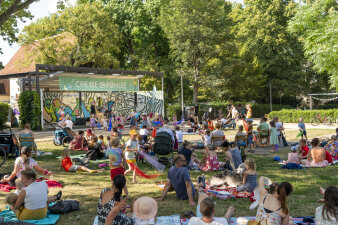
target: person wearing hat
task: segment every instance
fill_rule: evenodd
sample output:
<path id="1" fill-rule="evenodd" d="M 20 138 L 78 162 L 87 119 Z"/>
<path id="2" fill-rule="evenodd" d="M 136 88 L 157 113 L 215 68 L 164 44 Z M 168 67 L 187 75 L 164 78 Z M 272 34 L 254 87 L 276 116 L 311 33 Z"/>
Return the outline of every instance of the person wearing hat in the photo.
<path id="1" fill-rule="evenodd" d="M 138 134 L 136 130 L 131 130 L 129 134 L 130 135 L 130 139 L 127 141 L 125 151 L 125 157 L 129 167 L 127 171 L 125 171 L 124 175 L 126 175 L 131 172 L 133 171 L 133 183 L 137 183 L 136 178 L 136 172 L 133 168 L 133 167 L 136 168 L 138 167 L 136 161 L 136 153 L 139 148 L 139 146 L 137 138 Z"/>
<path id="2" fill-rule="evenodd" d="M 134 220 L 136 225 L 155 225 L 156 221 L 156 217 L 158 209 L 158 205 L 155 199 L 154 199 L 150 197 L 139 197 L 134 203 L 132 207 L 133 215 Z"/>

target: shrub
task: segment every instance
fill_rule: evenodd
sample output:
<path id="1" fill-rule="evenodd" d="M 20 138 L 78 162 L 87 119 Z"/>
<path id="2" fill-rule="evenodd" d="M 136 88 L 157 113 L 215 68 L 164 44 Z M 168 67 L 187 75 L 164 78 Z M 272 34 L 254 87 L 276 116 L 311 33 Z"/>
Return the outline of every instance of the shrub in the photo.
<path id="1" fill-rule="evenodd" d="M 9 110 L 10 107 L 9 104 L 1 102 L 0 103 L 0 130 L 4 129 L 6 127 L 5 124 L 8 120 Z"/>
<path id="2" fill-rule="evenodd" d="M 292 109 L 294 110 L 289 110 L 273 111 L 268 115 L 269 119 L 271 119 L 275 116 L 278 116 L 280 121 L 285 122 L 299 123 L 299 117 L 303 117 L 305 123 L 310 123 L 311 121 L 316 115 L 318 113 L 321 115 L 327 114 L 325 115 L 332 118 L 333 123 L 338 116 L 338 109 L 320 110 L 298 110 Z"/>
<path id="3" fill-rule="evenodd" d="M 28 124 L 26 123 L 30 124 L 31 128 L 31 129 L 35 130 L 40 129 L 40 125 L 41 107 L 40 98 L 38 94 L 36 92 L 32 91 L 26 91 L 22 93 L 21 92 L 19 99 L 18 106 L 19 104 L 20 118 L 20 126 L 23 127 L 23 125 Z"/>

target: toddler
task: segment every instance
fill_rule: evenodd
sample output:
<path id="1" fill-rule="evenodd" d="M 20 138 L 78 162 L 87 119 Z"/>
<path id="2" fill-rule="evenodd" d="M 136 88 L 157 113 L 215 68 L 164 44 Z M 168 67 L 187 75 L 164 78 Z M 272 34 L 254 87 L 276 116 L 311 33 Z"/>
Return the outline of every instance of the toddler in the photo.
<path id="1" fill-rule="evenodd" d="M 110 148 L 111 146 L 111 142 L 110 144 L 111 138 L 108 134 L 106 138 L 107 138 L 107 144 L 108 142 L 107 148 Z"/>
<path id="2" fill-rule="evenodd" d="M 302 140 L 304 136 L 306 141 L 308 140 L 307 138 L 307 134 L 305 124 L 303 121 L 303 118 L 301 117 L 300 116 L 299 121 L 298 127 L 300 132 L 303 132 L 301 136 Z"/>
<path id="3" fill-rule="evenodd" d="M 106 130 L 107 132 L 108 126 L 108 119 L 105 117 L 104 116 L 102 124 L 105 132 Z"/>
<path id="4" fill-rule="evenodd" d="M 244 163 L 246 171 L 244 172 L 243 177 L 243 184 L 237 187 L 237 191 L 243 191 L 252 192 L 257 186 L 257 176 L 256 167 L 255 163 L 253 159 L 246 159 Z"/>
<path id="5" fill-rule="evenodd" d="M 20 192 L 24 186 L 23 185 L 21 181 L 21 178 L 17 178 L 15 181 L 15 185 L 17 189 L 13 192 L 18 195 L 19 195 Z"/>
<path id="6" fill-rule="evenodd" d="M 104 141 L 104 139 L 103 135 L 99 135 L 98 142 L 98 143 L 101 147 L 102 149 L 106 149 L 107 146 L 106 145 Z"/>
<path id="7" fill-rule="evenodd" d="M 139 135 L 141 136 L 145 143 L 147 143 L 148 140 L 148 136 L 149 132 L 146 125 L 144 125 L 143 125 L 141 130 L 140 128 Z"/>
<path id="8" fill-rule="evenodd" d="M 94 114 L 92 116 L 91 114 L 90 125 L 93 131 L 95 130 L 96 122 L 97 121 Z"/>
<path id="9" fill-rule="evenodd" d="M 177 125 L 177 118 L 176 114 L 174 114 L 172 119 L 173 123 L 173 127 L 176 127 Z"/>
<path id="10" fill-rule="evenodd" d="M 297 148 L 296 146 L 292 146 L 291 149 L 291 153 L 288 153 L 288 160 L 284 163 L 291 163 L 300 164 L 299 158 L 298 157 Z"/>
<path id="11" fill-rule="evenodd" d="M 77 172 L 79 170 L 87 171 L 87 172 L 91 173 L 95 173 L 98 171 L 94 170 L 91 170 L 88 168 L 84 166 L 74 165 L 70 157 L 70 150 L 68 149 L 64 149 L 61 154 L 62 158 L 62 162 L 61 167 L 67 172 Z"/>
<path id="12" fill-rule="evenodd" d="M 206 147 L 210 145 L 211 145 L 211 132 L 210 130 L 206 130 L 205 134 L 202 136 L 202 138 L 204 142 L 204 147 Z"/>
<path id="13" fill-rule="evenodd" d="M 298 145 L 299 154 L 301 154 L 300 159 L 303 160 L 307 160 L 307 156 L 309 152 L 309 148 L 306 143 L 307 143 L 305 139 L 301 139 L 300 142 L 299 147 Z"/>
<path id="14" fill-rule="evenodd" d="M 7 204 L 11 206 L 14 206 L 16 203 L 18 196 L 18 195 L 14 193 L 9 193 L 11 194 L 7 195 L 6 200 Z"/>

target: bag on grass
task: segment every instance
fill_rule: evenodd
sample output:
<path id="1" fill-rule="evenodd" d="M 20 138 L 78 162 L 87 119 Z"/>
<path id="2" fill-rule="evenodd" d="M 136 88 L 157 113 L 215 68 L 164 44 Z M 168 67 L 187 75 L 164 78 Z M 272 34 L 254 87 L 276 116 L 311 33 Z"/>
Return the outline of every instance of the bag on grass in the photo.
<path id="1" fill-rule="evenodd" d="M 247 225 L 263 225 L 262 221 L 264 220 L 259 221 L 255 220 L 249 220 L 247 223 Z M 265 221 L 266 223 L 266 218 Z"/>
<path id="2" fill-rule="evenodd" d="M 48 211 L 49 210 L 54 214 L 64 214 L 73 211 L 78 210 L 80 209 L 79 202 L 80 201 L 74 200 L 68 199 L 70 200 L 62 200 L 57 202 L 53 205 L 48 207 Z"/>

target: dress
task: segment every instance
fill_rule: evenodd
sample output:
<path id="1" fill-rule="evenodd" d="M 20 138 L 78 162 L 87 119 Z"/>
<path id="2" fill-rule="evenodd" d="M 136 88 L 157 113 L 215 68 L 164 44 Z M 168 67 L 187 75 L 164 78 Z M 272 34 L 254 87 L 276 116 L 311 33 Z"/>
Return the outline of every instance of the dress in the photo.
<path id="1" fill-rule="evenodd" d="M 338 222 L 334 217 L 329 215 L 330 221 L 325 217 L 324 219 L 322 215 L 323 207 L 324 206 L 320 206 L 316 208 L 315 217 L 315 219 L 316 225 L 337 225 L 338 223 Z M 324 211 L 324 215 L 326 216 L 326 214 Z"/>
<path id="2" fill-rule="evenodd" d="M 260 203 L 257 210 L 256 219 L 258 221 L 262 221 L 262 225 L 280 225 L 282 221 L 282 219 L 279 212 L 281 209 L 281 208 L 275 211 L 271 211 L 264 208 L 264 203 L 267 195 L 265 195 L 263 201 L 261 205 Z"/>
<path id="3" fill-rule="evenodd" d="M 114 199 L 109 200 L 105 205 L 102 205 L 102 194 L 110 190 L 109 188 L 105 188 L 102 192 L 99 199 L 97 211 L 98 215 L 98 225 L 104 225 L 106 221 L 106 218 L 109 213 L 114 206 L 116 202 Z M 113 221 L 112 225 L 131 225 L 135 224 L 134 220 L 123 213 L 121 211 L 115 218 Z"/>
<path id="4" fill-rule="evenodd" d="M 208 171 L 218 171 L 220 167 L 217 155 L 215 156 L 211 156 L 209 155 L 211 154 L 207 153 L 208 155 L 206 161 L 206 163 L 200 167 L 201 170 L 205 172 Z"/>
<path id="5" fill-rule="evenodd" d="M 81 150 L 82 146 L 82 142 L 85 140 L 83 140 L 83 136 L 78 134 L 79 135 L 76 135 L 74 139 L 70 142 L 70 148 L 74 150 Z"/>
<path id="6" fill-rule="evenodd" d="M 256 188 L 258 184 L 257 183 L 257 174 L 252 174 L 254 175 L 247 175 L 246 179 L 246 183 L 242 185 L 237 188 L 237 191 L 244 191 L 251 192 Z"/>
<path id="7" fill-rule="evenodd" d="M 277 129 L 274 127 L 270 127 L 270 144 L 272 145 L 276 145 L 280 142 L 278 140 Z"/>

